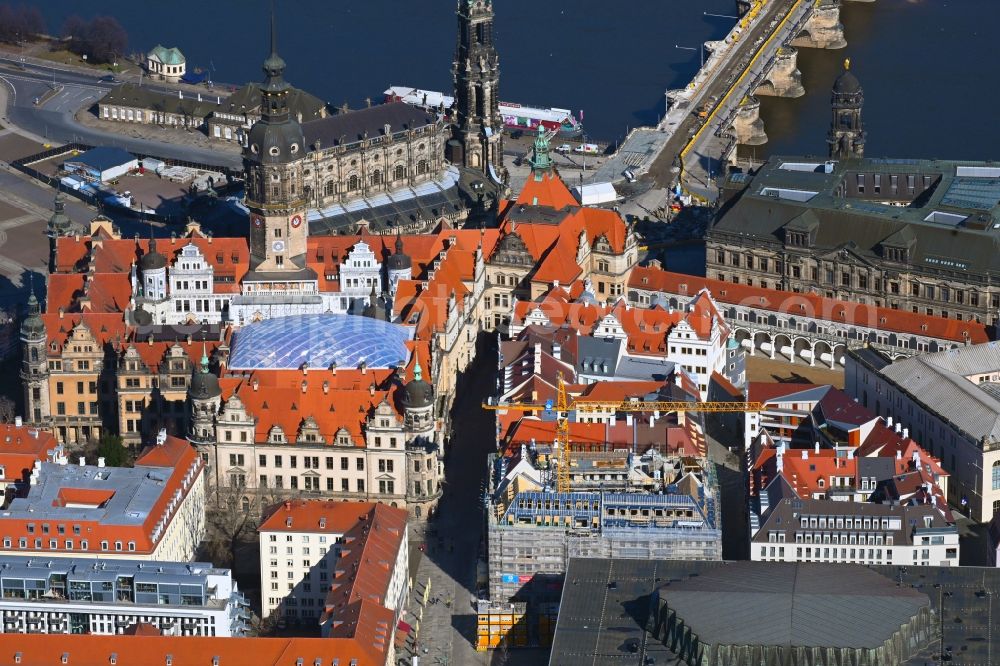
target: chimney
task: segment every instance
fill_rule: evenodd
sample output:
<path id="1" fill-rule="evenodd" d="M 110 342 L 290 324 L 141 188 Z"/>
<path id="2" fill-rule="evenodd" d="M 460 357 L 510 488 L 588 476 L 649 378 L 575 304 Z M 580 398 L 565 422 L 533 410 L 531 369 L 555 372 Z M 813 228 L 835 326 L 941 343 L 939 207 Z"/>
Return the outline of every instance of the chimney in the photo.
<path id="1" fill-rule="evenodd" d="M 362 375 L 366 375 L 367 365 L 366 361 L 362 360 L 360 363 L 359 367 Z"/>
<path id="2" fill-rule="evenodd" d="M 99 457 L 98 460 L 98 467 L 103 469 L 106 465 L 105 458 L 103 457 Z"/>
<path id="3" fill-rule="evenodd" d="M 15 426 L 18 427 L 22 427 L 23 423 L 22 417 L 20 416 L 16 416 L 15 419 Z"/>
<path id="4" fill-rule="evenodd" d="M 803 449 L 802 452 L 801 456 L 803 460 L 808 460 L 809 458 L 809 454 L 808 450 Z"/>
<path id="5" fill-rule="evenodd" d="M 78 462 L 79 466 L 83 467 L 86 465 L 86 461 L 84 456 L 80 456 Z"/>
<path id="6" fill-rule="evenodd" d="M 329 383 L 328 381 L 324 381 L 322 386 L 323 392 L 324 394 L 328 394 L 329 390 Z"/>
<path id="7" fill-rule="evenodd" d="M 887 416 L 886 421 L 887 427 L 892 428 L 893 426 L 893 417 L 889 416 Z"/>
<path id="8" fill-rule="evenodd" d="M 307 392 L 307 388 L 308 386 L 307 381 L 303 380 L 301 383 L 301 390 L 302 394 Z"/>
<path id="9" fill-rule="evenodd" d="M 814 445 L 814 451 L 816 455 L 819 455 L 820 451 L 820 444 L 817 440 Z"/>
<path id="10" fill-rule="evenodd" d="M 252 388 L 254 392 L 257 392 L 259 387 L 259 381 L 255 378 L 252 382 Z"/>

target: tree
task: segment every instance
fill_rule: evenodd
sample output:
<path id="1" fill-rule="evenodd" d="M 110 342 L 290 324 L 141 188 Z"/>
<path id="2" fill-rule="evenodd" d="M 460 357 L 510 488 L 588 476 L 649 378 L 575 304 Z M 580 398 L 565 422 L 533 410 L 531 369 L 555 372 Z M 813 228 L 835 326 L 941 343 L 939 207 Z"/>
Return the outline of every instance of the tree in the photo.
<path id="1" fill-rule="evenodd" d="M 14 401 L 6 396 L 0 396 L 0 423 L 10 423 L 14 422 L 16 409 Z"/>
<path id="2" fill-rule="evenodd" d="M 89 57 L 93 62 L 112 63 L 117 61 L 118 57 L 125 53 L 128 41 L 126 31 L 114 17 L 108 16 L 98 16 L 91 21 L 88 27 L 87 35 L 89 51 Z"/>
<path id="3" fill-rule="evenodd" d="M 114 435 L 104 434 L 99 440 L 96 452 L 98 457 L 104 457 L 106 466 L 115 467 L 120 467 L 127 466 L 130 461 L 127 449 L 123 446 L 121 437 Z"/>
<path id="4" fill-rule="evenodd" d="M 34 39 L 40 34 L 45 32 L 45 25 L 40 10 L 36 7 L 29 7 L 24 5 L 12 6 L 4 3 L 0 8 L 0 41 L 17 44 Z"/>
<path id="5" fill-rule="evenodd" d="M 86 55 L 89 61 L 97 63 L 113 63 L 127 51 L 127 33 L 115 18 L 108 16 L 98 16 L 88 22 L 76 15 L 67 18 L 63 25 L 62 34 L 67 41 L 67 48 L 72 52 L 82 56 Z"/>

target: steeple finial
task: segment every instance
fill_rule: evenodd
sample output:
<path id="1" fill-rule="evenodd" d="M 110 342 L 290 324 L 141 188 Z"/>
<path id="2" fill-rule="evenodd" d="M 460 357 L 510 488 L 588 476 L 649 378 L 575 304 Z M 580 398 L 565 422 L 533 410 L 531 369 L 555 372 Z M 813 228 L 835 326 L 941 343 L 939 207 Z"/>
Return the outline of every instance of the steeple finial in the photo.
<path id="1" fill-rule="evenodd" d="M 272 56 L 277 55 L 277 45 L 276 26 L 275 13 L 274 0 L 271 0 L 270 7 L 270 53 Z"/>
<path id="2" fill-rule="evenodd" d="M 416 347 L 414 350 L 414 357 L 415 361 L 414 366 L 414 381 L 422 381 L 422 369 L 419 363 L 419 355 L 418 350 Z"/>
<path id="3" fill-rule="evenodd" d="M 846 57 L 843 63 L 844 67 L 845 70 L 849 70 L 851 65 L 851 59 Z"/>
<path id="4" fill-rule="evenodd" d="M 207 343 L 203 342 L 203 353 L 200 362 L 201 370 L 204 374 L 209 372 L 209 359 L 207 355 L 207 349 L 206 344 Z"/>
<path id="5" fill-rule="evenodd" d="M 403 252 L 403 242 L 401 238 L 401 232 L 397 226 L 397 237 L 395 243 L 395 248 L 396 254 L 401 255 Z"/>

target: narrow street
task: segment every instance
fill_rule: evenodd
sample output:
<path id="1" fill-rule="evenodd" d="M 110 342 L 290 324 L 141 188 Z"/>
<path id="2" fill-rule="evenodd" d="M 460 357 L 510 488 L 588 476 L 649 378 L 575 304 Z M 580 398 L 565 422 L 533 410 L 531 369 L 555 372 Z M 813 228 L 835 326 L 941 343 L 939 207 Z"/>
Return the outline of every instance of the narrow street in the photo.
<path id="1" fill-rule="evenodd" d="M 476 616 L 474 606 L 477 561 L 483 532 L 483 519 L 480 493 L 485 476 L 487 456 L 495 450 L 494 416 L 481 408 L 482 401 L 493 392 L 496 379 L 496 351 L 492 340 L 481 346 L 475 362 L 460 380 L 454 408 L 454 432 L 446 462 L 446 480 L 436 519 L 428 523 L 412 522 L 410 526 L 410 568 L 413 585 L 408 617 L 419 618 L 422 611 L 416 647 L 422 665 L 471 664 L 487 664 L 488 654 L 476 652 L 473 643 L 476 630 Z M 399 652 L 399 664 L 411 664 L 412 643 Z M 422 604 L 429 579 L 430 583 L 426 605 Z"/>

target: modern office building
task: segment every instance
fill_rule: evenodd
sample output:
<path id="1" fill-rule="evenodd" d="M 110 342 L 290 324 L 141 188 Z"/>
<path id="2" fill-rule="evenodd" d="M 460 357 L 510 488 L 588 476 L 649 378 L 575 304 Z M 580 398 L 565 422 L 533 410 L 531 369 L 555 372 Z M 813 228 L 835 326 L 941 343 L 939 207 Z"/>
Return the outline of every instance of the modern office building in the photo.
<path id="1" fill-rule="evenodd" d="M 0 603 L 0 631 L 9 634 L 43 633 L 52 634 L 122 634 L 138 624 L 152 625 L 164 636 L 244 636 L 249 628 L 249 609 L 229 570 L 213 568 L 212 564 L 110 559 L 104 562 L 89 558 L 0 556 L 0 585 L 4 591 Z"/>

